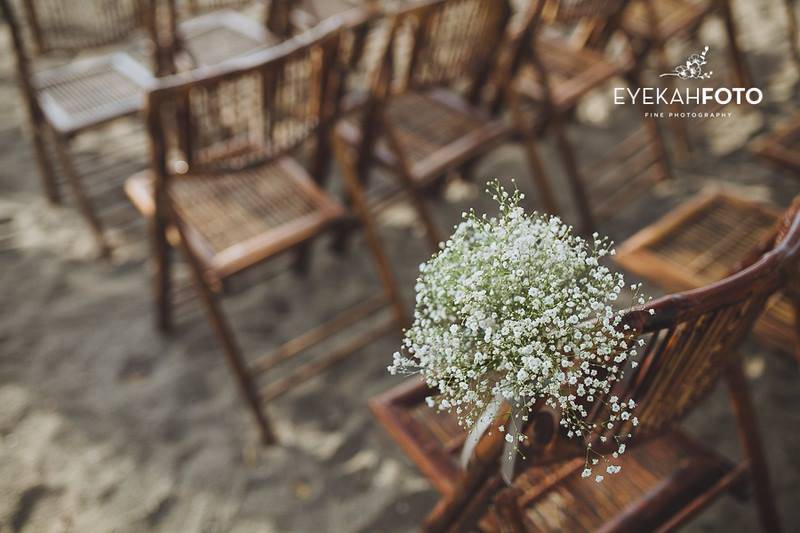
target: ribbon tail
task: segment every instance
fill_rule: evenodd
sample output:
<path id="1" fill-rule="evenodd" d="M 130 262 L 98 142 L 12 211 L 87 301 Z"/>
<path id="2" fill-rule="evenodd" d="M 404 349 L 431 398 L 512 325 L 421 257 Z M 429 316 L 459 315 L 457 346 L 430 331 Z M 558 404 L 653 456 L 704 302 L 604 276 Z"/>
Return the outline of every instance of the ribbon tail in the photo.
<path id="1" fill-rule="evenodd" d="M 494 398 L 484 411 L 480 416 L 467 437 L 462 448 L 460 459 L 461 465 L 465 470 L 467 466 L 475 448 L 483 435 L 489 427 L 497 414 L 497 412 L 502 404 L 502 398 L 498 396 Z"/>

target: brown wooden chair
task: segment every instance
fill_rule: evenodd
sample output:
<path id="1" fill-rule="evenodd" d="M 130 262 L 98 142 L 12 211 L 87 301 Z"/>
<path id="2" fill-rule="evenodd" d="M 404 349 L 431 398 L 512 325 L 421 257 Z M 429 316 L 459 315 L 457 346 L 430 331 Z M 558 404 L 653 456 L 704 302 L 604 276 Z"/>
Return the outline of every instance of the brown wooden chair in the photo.
<path id="1" fill-rule="evenodd" d="M 741 495 L 744 482 L 752 481 L 762 526 L 769 532 L 780 531 L 756 418 L 737 348 L 777 290 L 794 284 L 800 259 L 800 203 L 796 202 L 785 218 L 780 231 L 748 258 L 744 268 L 723 280 L 696 290 L 666 296 L 628 312 L 621 327 L 628 325 L 632 341 L 645 340 L 634 367 L 629 364 L 624 377 L 608 394 L 638 402 L 633 414 L 639 420 L 622 421 L 591 436 L 592 449 L 601 454 L 616 452 L 617 442 L 626 443 L 629 449 L 617 460 L 623 470 L 599 484 L 579 476 L 587 454 L 581 443 L 563 437 L 559 429 L 558 414 L 544 409 L 535 413 L 523 430 L 529 436 L 517 461 L 515 481 L 507 489 L 498 472 L 504 441 L 500 431 L 487 432 L 479 442 L 466 469 L 461 468 L 455 457 L 465 437 L 452 418 L 428 408 L 423 399 L 434 392 L 415 380 L 375 398 L 370 404 L 379 421 L 442 494 L 442 499 L 423 525 L 427 532 L 472 530 L 479 523 L 484 530 L 517 531 L 671 531 L 685 523 L 726 491 Z M 721 376 L 728 383 L 746 460 L 733 463 L 679 430 L 679 422 L 710 392 Z M 602 397 L 588 410 L 596 420 L 606 420 L 608 405 Z"/>
<path id="2" fill-rule="evenodd" d="M 190 268 L 194 282 L 225 355 L 257 421 L 265 443 L 275 439 L 263 405 L 406 321 L 389 267 L 367 212 L 360 210 L 367 241 L 374 256 L 385 292 L 335 316 L 328 322 L 284 344 L 274 352 L 249 363 L 239 347 L 220 301 L 223 280 L 281 254 L 304 246 L 336 223 L 343 214 L 343 208 L 314 181 L 321 175 L 319 151 L 311 156 L 308 171 L 291 154 L 324 133 L 334 117 L 330 100 L 336 81 L 333 69 L 341 34 L 339 25 L 331 21 L 301 36 L 201 75 L 198 71 L 164 79 L 148 96 L 148 124 L 153 156 L 151 172 L 132 177 L 125 187 L 132 201 L 153 223 L 154 252 L 157 263 L 155 282 L 158 326 L 164 329 L 170 325 L 169 285 L 172 279 L 168 245 L 179 246 Z M 368 330 L 346 337 L 323 356 L 298 365 L 277 379 L 271 370 L 327 339 L 353 331 L 348 328 L 365 319 L 377 320 Z M 356 207 L 361 196 L 353 193 Z"/>
<path id="3" fill-rule="evenodd" d="M 502 92 L 486 99 L 485 93 L 498 69 L 498 58 L 505 47 L 512 11 L 507 1 L 469 0 L 435 0 L 422 2 L 393 14 L 390 19 L 389 40 L 373 78 L 369 101 L 340 123 L 336 129 L 334 153 L 339 157 L 351 157 L 350 152 L 355 151 L 357 177 L 365 186 L 373 209 L 378 210 L 392 203 L 401 195 L 409 196 L 425 227 L 431 247 L 438 248 L 439 234 L 424 197 L 448 172 L 468 164 L 513 136 L 514 128 L 499 114 Z M 389 182 L 372 180 L 369 173 L 376 164 L 398 179 Z M 506 76 L 498 76 L 495 87 L 503 87 Z"/>
<path id="4" fill-rule="evenodd" d="M 52 139 L 57 160 L 80 210 L 90 226 L 103 253 L 109 253 L 101 225 L 70 155 L 70 141 L 81 133 L 122 117 L 133 115 L 142 109 L 145 91 L 155 82 L 149 66 L 141 63 L 125 52 L 109 53 L 76 60 L 55 68 L 43 69 L 37 67 L 42 61 L 128 42 L 141 32 L 153 38 L 153 26 L 147 23 L 152 17 L 150 3 L 136 0 L 100 1 L 31 0 L 23 3 L 21 8 L 11 0 L 0 0 L 0 6 L 9 25 L 16 56 L 18 80 L 21 87 L 31 129 L 37 163 L 47 197 L 51 202 L 60 202 L 60 196 L 53 163 L 48 155 L 47 138 Z"/>
<path id="5" fill-rule="evenodd" d="M 713 16 L 720 16 L 724 24 L 728 43 L 728 47 L 734 74 L 733 82 L 739 87 L 751 87 L 753 80 L 738 43 L 736 26 L 730 0 L 631 0 L 623 21 L 622 27 L 634 44 L 637 58 L 636 63 L 639 70 L 644 69 L 647 58 L 653 56 L 660 73 L 672 72 L 675 64 L 679 64 L 680 60 L 670 61 L 666 53 L 667 44 L 677 39 L 688 38 L 695 40 L 699 29 L 706 20 Z M 678 117 L 670 121 L 677 143 L 678 155 L 682 157 L 691 150 L 685 122 Z M 679 104 L 670 105 L 671 111 L 678 113 L 682 110 Z M 661 78 L 665 83 L 672 84 L 673 78 Z"/>
<path id="6" fill-rule="evenodd" d="M 800 178 L 800 112 L 779 125 L 771 132 L 755 140 L 751 146 L 751 150 L 757 155 L 780 168 L 787 170 L 796 176 Z"/>
<path id="7" fill-rule="evenodd" d="M 537 27 L 530 27 L 523 36 L 525 55 L 513 88 L 512 115 L 519 118 L 517 127 L 528 139 L 526 145 L 532 145 L 537 138 L 552 132 L 555 138 L 561 161 L 580 215 L 580 228 L 587 234 L 594 232 L 595 218 L 609 217 L 634 196 L 657 182 L 671 177 L 662 135 L 653 119 L 643 115 L 641 126 L 606 154 L 603 159 L 581 167 L 578 156 L 566 132 L 566 123 L 582 98 L 592 91 L 603 87 L 613 78 L 623 78 L 633 87 L 640 86 L 638 71 L 628 55 L 612 59 L 605 52 L 609 39 L 615 33 L 628 2 L 624 0 L 546 0 Z"/>
<path id="8" fill-rule="evenodd" d="M 735 270 L 755 246 L 769 238 L 781 216 L 777 208 L 754 201 L 732 189 L 713 187 L 704 190 L 651 225 L 639 231 L 619 246 L 614 260 L 626 269 L 667 290 L 686 290 L 710 284 Z M 786 353 L 795 354 L 796 340 L 795 322 L 797 314 L 796 304 L 785 295 L 776 294 L 769 302 L 763 315 L 755 325 L 754 332 L 759 340 Z"/>

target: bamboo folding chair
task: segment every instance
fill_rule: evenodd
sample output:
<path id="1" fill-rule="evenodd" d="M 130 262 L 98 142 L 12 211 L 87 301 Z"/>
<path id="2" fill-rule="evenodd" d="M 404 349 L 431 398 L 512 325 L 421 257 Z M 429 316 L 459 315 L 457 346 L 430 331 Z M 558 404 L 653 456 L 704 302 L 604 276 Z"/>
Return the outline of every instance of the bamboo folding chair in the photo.
<path id="1" fill-rule="evenodd" d="M 512 11 L 508 2 L 491 0 L 429 0 L 394 13 L 389 20 L 389 36 L 381 61 L 373 75 L 369 99 L 337 126 L 334 139 L 334 153 L 337 158 L 353 158 L 356 175 L 368 193 L 370 208 L 381 210 L 404 194 L 409 196 L 425 228 L 431 247 L 438 250 L 439 234 L 424 197 L 425 193 L 433 189 L 449 171 L 464 167 L 513 136 L 514 128 L 499 113 L 506 76 L 497 73 L 503 71 L 511 73 L 516 55 L 509 51 L 508 69 L 498 68 L 500 54 L 505 48 Z M 391 183 L 376 183 L 369 175 L 376 164 L 398 178 Z M 490 99 L 485 95 L 492 84 L 496 89 Z"/>
<path id="2" fill-rule="evenodd" d="M 56 158 L 79 209 L 91 228 L 103 255 L 109 253 L 101 224 L 70 154 L 70 143 L 79 134 L 123 117 L 134 115 L 141 110 L 145 92 L 155 81 L 150 69 L 125 52 L 107 53 L 72 61 L 62 66 L 43 70 L 35 68 L 39 62 L 128 42 L 138 33 L 146 33 L 150 39 L 155 39 L 150 1 L 120 0 L 112 2 L 96 0 L 67 1 L 63 0 L 25 0 L 21 6 L 13 0 L 0 0 L 0 6 L 9 25 L 16 58 L 18 76 L 31 128 L 36 159 L 47 199 L 55 203 L 61 202 L 53 162 L 46 147 L 48 137 L 54 141 Z"/>
<path id="3" fill-rule="evenodd" d="M 752 248 L 769 238 L 780 219 L 780 212 L 776 207 L 756 202 L 733 189 L 710 187 L 677 207 L 658 221 L 641 230 L 620 245 L 614 258 L 620 266 L 667 290 L 687 290 L 713 283 L 734 270 L 745 259 Z M 789 354 L 794 354 L 800 363 L 800 353 L 796 352 L 796 319 L 798 315 L 797 303 L 784 293 L 778 293 L 770 300 L 764 314 L 756 324 L 754 330 L 756 336 L 761 342 Z"/>
<path id="4" fill-rule="evenodd" d="M 318 141 L 307 170 L 293 155 L 303 145 L 327 135 L 335 114 L 330 95 L 336 93 L 335 63 L 341 32 L 339 24 L 334 20 L 286 42 L 201 74 L 197 71 L 164 79 L 149 95 L 147 124 L 152 146 L 152 171 L 130 178 L 125 188 L 133 202 L 152 222 L 156 268 L 155 284 L 157 323 L 162 330 L 170 326 L 169 288 L 171 281 L 170 245 L 179 247 L 189 265 L 195 285 L 217 337 L 267 444 L 275 439 L 265 411 L 265 404 L 389 331 L 405 324 L 405 315 L 389 267 L 367 211 L 359 209 L 368 244 L 376 262 L 385 295 L 374 296 L 282 346 L 273 353 L 248 363 L 239 347 L 219 299 L 224 280 L 287 251 L 300 249 L 340 220 L 344 209 L 315 182 L 323 173 Z M 391 314 L 365 332 L 351 337 L 323 357 L 307 362 L 261 387 L 261 383 L 275 374 L 269 371 L 325 340 L 351 331 L 350 327 L 367 318 L 383 318 L 387 307 Z M 357 183 L 349 183 L 354 205 L 359 206 Z"/>
<path id="5" fill-rule="evenodd" d="M 455 459 L 465 437 L 453 418 L 427 407 L 423 398 L 435 393 L 421 382 L 409 382 L 374 399 L 370 404 L 377 418 L 444 496 L 423 525 L 426 532 L 456 532 L 481 529 L 519 532 L 532 531 L 672 531 L 688 521 L 727 491 L 742 497 L 745 482 L 752 482 L 760 519 L 765 531 L 780 530 L 755 412 L 737 349 L 775 292 L 795 283 L 800 255 L 800 201 L 785 216 L 781 230 L 736 273 L 723 280 L 695 290 L 674 294 L 630 310 L 620 326 L 629 330 L 632 342 L 645 341 L 634 367 L 629 363 L 624 379 L 608 392 L 626 401 L 631 398 L 638 403 L 632 415 L 638 420 L 620 421 L 591 436 L 592 449 L 599 454 L 612 454 L 622 442 L 630 449 L 616 460 L 623 470 L 599 484 L 579 476 L 587 453 L 581 444 L 562 435 L 556 412 L 545 410 L 536 411 L 522 430 L 530 437 L 523 443 L 512 486 L 506 488 L 498 472 L 505 436 L 496 429 L 482 436 L 465 470 Z M 745 459 L 736 464 L 680 431 L 678 424 L 712 390 L 721 376 L 728 383 Z M 608 403 L 599 397 L 588 409 L 591 419 L 607 420 Z"/>
<path id="6" fill-rule="evenodd" d="M 737 31 L 730 0 L 631 0 L 630 6 L 627 10 L 622 25 L 623 29 L 634 44 L 637 68 L 643 70 L 648 57 L 653 56 L 660 73 L 672 72 L 674 65 L 667 56 L 666 49 L 669 43 L 679 38 L 689 38 L 696 42 L 698 32 L 703 23 L 714 15 L 722 18 L 725 29 L 730 57 L 734 72 L 733 82 L 739 87 L 752 87 L 752 78 L 737 40 Z M 670 123 L 677 142 L 676 148 L 681 156 L 690 152 L 690 145 L 685 122 L 676 116 Z M 671 110 L 677 113 L 681 111 L 680 104 L 670 105 Z M 673 78 L 667 77 L 664 81 L 674 87 Z"/>
<path id="7" fill-rule="evenodd" d="M 541 17 L 518 37 L 526 53 L 513 86 L 512 115 L 518 119 L 517 127 L 528 139 L 525 145 L 532 146 L 538 136 L 552 132 L 569 185 L 579 212 L 582 232 L 588 234 L 594 232 L 595 218 L 608 217 L 633 196 L 657 182 L 671 177 L 662 137 L 654 120 L 643 115 L 641 127 L 609 151 L 602 160 L 582 169 L 577 154 L 566 132 L 566 122 L 581 100 L 590 92 L 604 87 L 612 78 L 623 78 L 633 88 L 641 85 L 632 61 L 626 59 L 614 60 L 607 58 L 604 49 L 617 26 L 627 4 L 626 0 L 543 0 Z M 573 34 L 568 40 L 564 35 L 567 29 Z M 563 29 L 557 33 L 552 30 Z"/>

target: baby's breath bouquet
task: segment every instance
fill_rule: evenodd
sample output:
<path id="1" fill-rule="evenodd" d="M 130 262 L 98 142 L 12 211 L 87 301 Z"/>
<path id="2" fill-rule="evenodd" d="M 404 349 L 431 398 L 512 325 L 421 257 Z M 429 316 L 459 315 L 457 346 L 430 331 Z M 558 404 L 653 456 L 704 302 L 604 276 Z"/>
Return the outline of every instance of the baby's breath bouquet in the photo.
<path id="1" fill-rule="evenodd" d="M 622 377 L 623 368 L 636 350 L 620 327 L 623 312 L 612 309 L 625 284 L 622 274 L 611 271 L 599 261 L 613 252 L 611 242 L 595 234 L 592 243 L 572 233 L 572 229 L 555 217 L 526 214 L 519 204 L 523 196 L 517 191 L 510 195 L 495 181 L 492 191 L 501 208 L 497 217 L 478 216 L 469 211 L 439 252 L 419 268 L 414 324 L 405 333 L 402 351 L 395 354 L 390 373 L 418 373 L 440 394 L 428 399 L 428 404 L 454 413 L 465 428 L 471 431 L 499 397 L 518 407 L 524 420 L 537 401 L 560 411 L 560 422 L 569 437 L 584 439 L 587 445 L 586 467 L 582 475 L 602 481 L 604 473 L 614 474 L 621 469 L 612 458 L 592 452 L 590 436 L 621 421 L 638 422 L 630 413 L 636 404 L 609 395 L 612 385 Z M 608 416 L 601 420 L 590 421 L 587 406 L 598 399 L 606 403 Z M 515 453 L 522 435 L 500 426 Z M 602 458 L 606 469 L 601 473 L 592 471 Z M 625 443 L 618 443 L 613 458 L 624 452 Z"/>

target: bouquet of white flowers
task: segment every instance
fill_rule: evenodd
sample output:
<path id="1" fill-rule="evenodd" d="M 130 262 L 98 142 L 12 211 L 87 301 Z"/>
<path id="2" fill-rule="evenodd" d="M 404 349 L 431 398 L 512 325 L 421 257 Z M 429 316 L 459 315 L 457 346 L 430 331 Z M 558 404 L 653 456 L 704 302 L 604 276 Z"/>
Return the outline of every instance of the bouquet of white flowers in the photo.
<path id="1" fill-rule="evenodd" d="M 493 193 L 501 208 L 497 218 L 468 213 L 436 255 L 420 266 L 414 323 L 405 333 L 402 352 L 395 353 L 390 373 L 419 373 L 432 388 L 438 389 L 439 395 L 428 399 L 428 404 L 454 413 L 466 430 L 472 430 L 497 399 L 505 399 L 523 412 L 523 421 L 537 400 L 561 412 L 560 422 L 569 437 L 582 438 L 587 444 L 585 478 L 593 474 L 593 467 L 603 459 L 606 473 L 614 474 L 621 469 L 611 458 L 594 453 L 589 440 L 592 434 L 621 421 L 638 422 L 630 413 L 635 406 L 632 400 L 624 402 L 608 394 L 636 350 L 621 326 L 623 312 L 611 308 L 625 285 L 622 274 L 611 271 L 598 260 L 612 253 L 611 242 L 594 234 L 593 244 L 572 233 L 572 229 L 555 217 L 526 214 L 518 202 L 524 197 L 517 191 L 510 195 L 495 181 Z M 590 420 L 586 406 L 595 401 L 605 402 L 607 416 L 602 420 Z M 522 435 L 500 425 L 515 453 Z M 625 444 L 618 443 L 613 458 L 624 452 Z M 603 474 L 595 473 L 595 480 L 603 481 Z"/>

